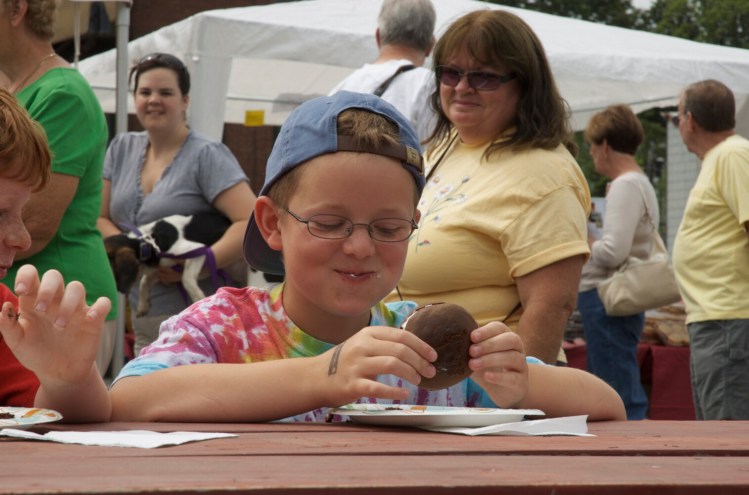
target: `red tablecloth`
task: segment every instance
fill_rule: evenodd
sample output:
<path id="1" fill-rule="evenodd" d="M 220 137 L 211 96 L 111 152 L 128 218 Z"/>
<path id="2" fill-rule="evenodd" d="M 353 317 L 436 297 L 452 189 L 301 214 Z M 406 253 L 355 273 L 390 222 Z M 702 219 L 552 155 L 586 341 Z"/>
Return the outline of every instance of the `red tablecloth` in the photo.
<path id="1" fill-rule="evenodd" d="M 649 419 L 676 420 L 694 420 L 695 416 L 691 388 L 689 364 L 689 347 L 675 347 L 643 343 L 638 345 L 638 359 L 640 363 L 641 378 L 642 382 L 649 394 Z M 581 369 L 586 369 L 586 348 L 584 343 L 567 344 L 565 348 L 569 366 Z"/>

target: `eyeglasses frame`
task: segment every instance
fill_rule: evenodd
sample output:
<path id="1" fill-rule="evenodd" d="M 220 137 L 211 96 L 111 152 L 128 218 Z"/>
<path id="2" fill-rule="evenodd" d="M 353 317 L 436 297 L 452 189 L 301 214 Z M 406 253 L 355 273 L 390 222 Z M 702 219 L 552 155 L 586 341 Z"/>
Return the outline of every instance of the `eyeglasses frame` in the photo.
<path id="1" fill-rule="evenodd" d="M 304 218 L 287 208 L 283 209 L 297 221 L 306 225 L 308 232 L 313 236 L 321 239 L 330 240 L 338 240 L 350 237 L 353 233 L 356 226 L 361 226 L 366 227 L 369 237 L 377 242 L 392 243 L 403 242 L 409 239 L 414 230 L 418 229 L 418 224 L 412 219 L 408 220 L 399 218 L 382 218 L 376 219 L 369 223 L 355 223 L 348 218 L 339 215 L 329 214 L 317 214 Z M 310 223 L 315 216 L 322 216 L 322 215 L 340 218 L 351 224 L 347 235 L 340 237 L 322 237 L 313 233 L 310 227 Z M 411 230 L 404 239 L 394 240 L 387 240 L 379 239 L 373 236 L 372 227 L 372 223 L 381 220 L 395 220 L 410 222 Z"/>
<path id="2" fill-rule="evenodd" d="M 435 70 L 436 76 L 439 83 L 451 87 L 456 87 L 465 76 L 469 87 L 477 91 L 493 91 L 499 89 L 504 84 L 512 80 L 517 78 L 517 74 L 512 73 L 507 75 L 502 75 L 484 71 L 461 71 L 452 66 L 446 65 L 440 65 Z M 480 74 L 496 76 L 498 83 L 496 87 L 490 88 L 481 88 L 474 86 L 471 82 L 471 76 L 475 74 Z M 458 74 L 459 78 L 456 84 L 452 85 L 442 81 L 442 75 L 445 69 L 448 69 Z"/>

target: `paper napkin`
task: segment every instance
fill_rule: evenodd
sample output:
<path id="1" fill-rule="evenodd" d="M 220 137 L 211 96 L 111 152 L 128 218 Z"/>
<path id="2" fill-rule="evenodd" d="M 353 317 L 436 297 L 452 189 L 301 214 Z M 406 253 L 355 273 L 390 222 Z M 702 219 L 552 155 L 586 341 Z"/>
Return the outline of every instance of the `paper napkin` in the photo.
<path id="1" fill-rule="evenodd" d="M 197 432 L 173 432 L 163 433 L 143 430 L 121 431 L 96 431 L 86 432 L 64 431 L 53 431 L 43 434 L 39 434 L 28 431 L 10 428 L 0 429 L 0 435 L 11 437 L 35 440 L 58 442 L 59 443 L 98 446 L 128 447 L 137 448 L 155 448 L 165 446 L 179 445 L 183 443 L 221 438 L 236 437 L 237 434 Z"/>
<path id="2" fill-rule="evenodd" d="M 457 427 L 421 427 L 429 431 L 450 433 L 467 435 L 471 436 L 486 435 L 535 436 L 565 435 L 570 436 L 596 436 L 587 432 L 587 415 L 581 415 L 547 419 L 531 420 L 493 425 L 475 428 Z"/>

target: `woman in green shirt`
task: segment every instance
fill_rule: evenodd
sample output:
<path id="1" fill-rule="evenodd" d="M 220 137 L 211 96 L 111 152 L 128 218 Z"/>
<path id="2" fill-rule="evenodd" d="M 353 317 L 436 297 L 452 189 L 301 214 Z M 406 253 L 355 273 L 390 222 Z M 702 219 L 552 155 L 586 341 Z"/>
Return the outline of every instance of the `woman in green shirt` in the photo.
<path id="1" fill-rule="evenodd" d="M 101 202 L 102 166 L 108 138 L 108 129 L 102 109 L 86 80 L 66 61 L 55 53 L 52 47 L 56 2 L 45 0 L 0 0 L 0 70 L 9 78 L 9 89 L 45 130 L 53 157 L 51 181 L 43 190 L 33 195 L 24 211 L 24 221 L 31 235 L 32 243 L 29 250 L 19 253 L 4 282 L 13 288 L 17 269 L 24 264 L 33 264 L 41 274 L 53 268 L 61 272 L 66 282 L 79 279 L 86 288 L 89 305 L 102 295 L 116 302 L 116 288 L 101 237 L 96 225 Z M 107 317 L 107 325 L 97 363 L 103 374 L 111 361 L 114 339 L 116 306 Z"/>

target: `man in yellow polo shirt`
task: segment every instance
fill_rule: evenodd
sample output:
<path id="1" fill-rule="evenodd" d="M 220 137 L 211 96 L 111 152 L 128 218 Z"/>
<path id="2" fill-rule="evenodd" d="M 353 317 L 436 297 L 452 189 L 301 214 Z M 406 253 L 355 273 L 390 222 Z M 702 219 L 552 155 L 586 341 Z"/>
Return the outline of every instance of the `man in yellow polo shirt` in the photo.
<path id="1" fill-rule="evenodd" d="M 749 419 L 749 141 L 735 133 L 735 103 L 732 91 L 719 81 L 707 80 L 692 84 L 683 91 L 678 107 L 678 127 L 686 148 L 702 160 L 700 172 L 687 201 L 685 212 L 675 242 L 673 256 L 674 267 L 687 312 L 687 325 L 690 337 L 692 386 L 697 419 L 711 420 L 728 419 Z"/>

